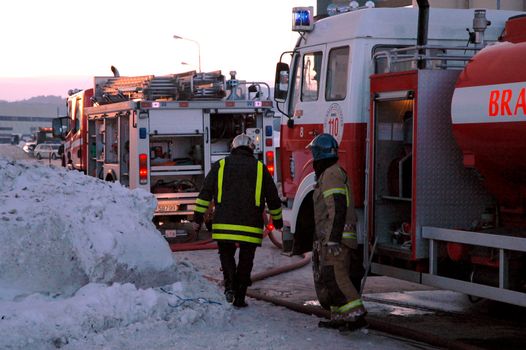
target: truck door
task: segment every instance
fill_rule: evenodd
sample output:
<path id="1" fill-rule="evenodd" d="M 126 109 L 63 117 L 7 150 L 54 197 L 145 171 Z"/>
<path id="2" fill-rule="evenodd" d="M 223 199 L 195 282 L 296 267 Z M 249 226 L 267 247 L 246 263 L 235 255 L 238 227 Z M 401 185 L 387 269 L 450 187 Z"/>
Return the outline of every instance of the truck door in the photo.
<path id="1" fill-rule="evenodd" d="M 82 112 L 81 108 L 82 104 L 82 99 L 80 95 L 76 95 L 75 97 L 70 99 L 68 103 L 69 113 L 71 120 L 71 132 L 68 138 L 68 141 L 66 145 L 66 161 L 69 167 L 78 170 L 83 170 L 82 153 L 83 140 L 81 126 L 82 128 Z"/>
<path id="2" fill-rule="evenodd" d="M 311 167 L 305 167 L 311 158 L 310 152 L 304 148 L 316 135 L 322 132 L 322 127 L 320 115 L 322 109 L 319 103 L 320 97 L 320 88 L 324 81 L 322 66 L 325 44 L 301 49 L 293 58 L 291 74 L 291 89 L 287 103 L 288 113 L 294 123 L 293 127 L 283 127 L 281 136 L 280 149 L 282 176 L 284 194 L 288 197 L 294 197 L 299 184 L 306 175 L 312 171 Z"/>

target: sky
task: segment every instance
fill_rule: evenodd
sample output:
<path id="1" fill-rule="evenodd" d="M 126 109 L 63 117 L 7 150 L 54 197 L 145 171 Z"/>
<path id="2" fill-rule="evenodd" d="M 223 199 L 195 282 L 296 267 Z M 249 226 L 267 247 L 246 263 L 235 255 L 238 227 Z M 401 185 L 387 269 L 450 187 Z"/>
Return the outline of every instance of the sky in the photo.
<path id="1" fill-rule="evenodd" d="M 57 94 L 65 96 L 68 89 L 90 87 L 92 76 L 111 75 L 110 66 L 115 65 L 122 75 L 162 75 L 198 69 L 200 50 L 202 72 L 220 70 L 226 75 L 232 70 L 237 71 L 239 79 L 255 81 L 272 81 L 276 64 L 282 52 L 293 48 L 299 34 L 291 31 L 291 11 L 294 6 L 316 6 L 316 0 L 269 0 L 265 1 L 229 0 L 170 1 L 166 0 L 92 0 L 88 2 L 67 0 L 18 0 L 4 2 L 0 14 L 0 41 L 2 49 L 0 69 L 0 100 L 17 100 L 35 95 Z M 191 40 L 175 40 L 172 35 L 177 35 Z M 70 86 L 64 91 L 66 84 L 83 84 L 87 86 Z"/>
<path id="2" fill-rule="evenodd" d="M 249 308 L 237 309 L 225 302 L 221 287 L 213 281 L 221 278 L 217 250 L 172 253 L 166 241 L 155 228 L 151 220 L 155 206 L 154 195 L 142 190 L 130 190 L 117 183 L 111 183 L 31 159 L 18 147 L 0 144 L 0 349 L 75 349 L 90 350 L 147 349 L 151 350 L 172 349 L 280 349 L 295 350 L 324 349 L 329 344 L 331 349 L 415 349 L 400 340 L 372 331 L 359 331 L 347 334 L 332 330 L 318 328 L 318 317 L 301 314 L 248 297 Z M 276 260 L 284 256 L 266 239 L 263 247 L 257 250 L 254 273 L 275 267 Z M 290 277 L 290 272 L 265 280 L 283 286 Z M 304 266 L 302 273 L 311 278 L 311 266 Z"/>

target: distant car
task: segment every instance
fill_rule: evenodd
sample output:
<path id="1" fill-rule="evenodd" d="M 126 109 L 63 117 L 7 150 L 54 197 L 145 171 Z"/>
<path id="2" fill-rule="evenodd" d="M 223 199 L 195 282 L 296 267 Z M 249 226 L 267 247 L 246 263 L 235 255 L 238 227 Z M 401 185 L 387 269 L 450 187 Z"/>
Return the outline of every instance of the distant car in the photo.
<path id="1" fill-rule="evenodd" d="M 34 149 L 36 146 L 36 141 L 26 141 L 22 148 L 26 153 L 32 154 Z"/>
<path id="2" fill-rule="evenodd" d="M 37 159 L 48 158 L 50 158 L 54 160 L 58 158 L 58 151 L 60 147 L 60 144 L 50 144 L 42 143 L 37 145 L 33 151 L 33 153 Z"/>

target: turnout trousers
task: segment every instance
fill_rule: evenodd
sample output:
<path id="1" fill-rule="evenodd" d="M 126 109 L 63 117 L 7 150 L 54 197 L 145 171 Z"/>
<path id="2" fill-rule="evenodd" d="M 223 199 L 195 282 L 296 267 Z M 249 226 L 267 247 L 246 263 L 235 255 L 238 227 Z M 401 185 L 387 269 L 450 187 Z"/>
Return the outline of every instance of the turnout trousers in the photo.
<path id="1" fill-rule="evenodd" d="M 235 241 L 226 241 L 219 240 L 218 244 L 220 260 L 224 278 L 225 290 L 235 291 L 239 289 L 245 289 L 252 284 L 250 277 L 253 266 L 253 262 L 257 245 L 243 242 L 237 243 L 239 246 L 239 260 L 236 266 L 235 255 L 237 249 Z"/>
<path id="2" fill-rule="evenodd" d="M 339 255 L 333 256 L 327 252 L 327 247 L 321 245 L 320 241 L 314 241 L 313 267 L 314 277 L 320 299 L 320 304 L 330 307 L 332 320 L 347 320 L 351 321 L 365 313 L 365 309 L 356 287 L 352 284 L 351 276 L 361 273 L 353 270 L 362 270 L 361 264 L 356 264 L 356 259 L 357 250 L 342 244 L 342 250 Z"/>

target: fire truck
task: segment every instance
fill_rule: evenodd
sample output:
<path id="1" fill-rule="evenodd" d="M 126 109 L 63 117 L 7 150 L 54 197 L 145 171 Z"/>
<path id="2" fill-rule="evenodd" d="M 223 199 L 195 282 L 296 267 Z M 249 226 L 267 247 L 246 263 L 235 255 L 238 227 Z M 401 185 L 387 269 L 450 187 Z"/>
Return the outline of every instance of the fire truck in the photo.
<path id="1" fill-rule="evenodd" d="M 176 242 L 189 239 L 194 235 L 189 224 L 198 193 L 212 164 L 229 154 L 231 141 L 237 134 L 246 133 L 255 141 L 255 156 L 265 163 L 271 174 L 275 176 L 275 152 L 273 122 L 274 116 L 269 84 L 261 82 L 251 82 L 235 79 L 236 72 L 231 72 L 228 80 L 218 71 L 203 73 L 190 72 L 163 76 L 150 75 L 129 77 L 121 76 L 114 70 L 114 77 L 94 77 L 94 88 L 81 91 L 73 91 L 68 99 L 68 116 L 54 120 L 54 131 L 65 139 L 63 158 L 64 165 L 105 181 L 116 181 L 131 189 L 141 188 L 154 194 L 157 200 L 157 207 L 154 214 L 154 222 L 165 237 Z"/>
<path id="2" fill-rule="evenodd" d="M 312 196 L 315 179 L 310 152 L 305 148 L 316 135 L 324 132 L 333 135 L 339 143 L 339 162 L 348 174 L 355 197 L 359 242 L 363 244 L 364 264 L 369 272 L 465 293 L 472 298 L 484 298 L 526 306 L 526 160 L 525 156 L 526 70 L 521 62 L 526 53 L 526 17 L 522 12 L 494 10 L 429 9 L 428 1 L 418 1 L 420 8 L 332 8 L 332 15 L 315 21 L 310 7 L 293 8 L 293 29 L 301 34 L 294 50 L 283 54 L 276 67 L 275 98 L 283 115 L 281 130 L 281 179 L 286 201 L 284 239 L 293 244 L 285 244 L 293 255 L 310 250 L 314 231 Z"/>

